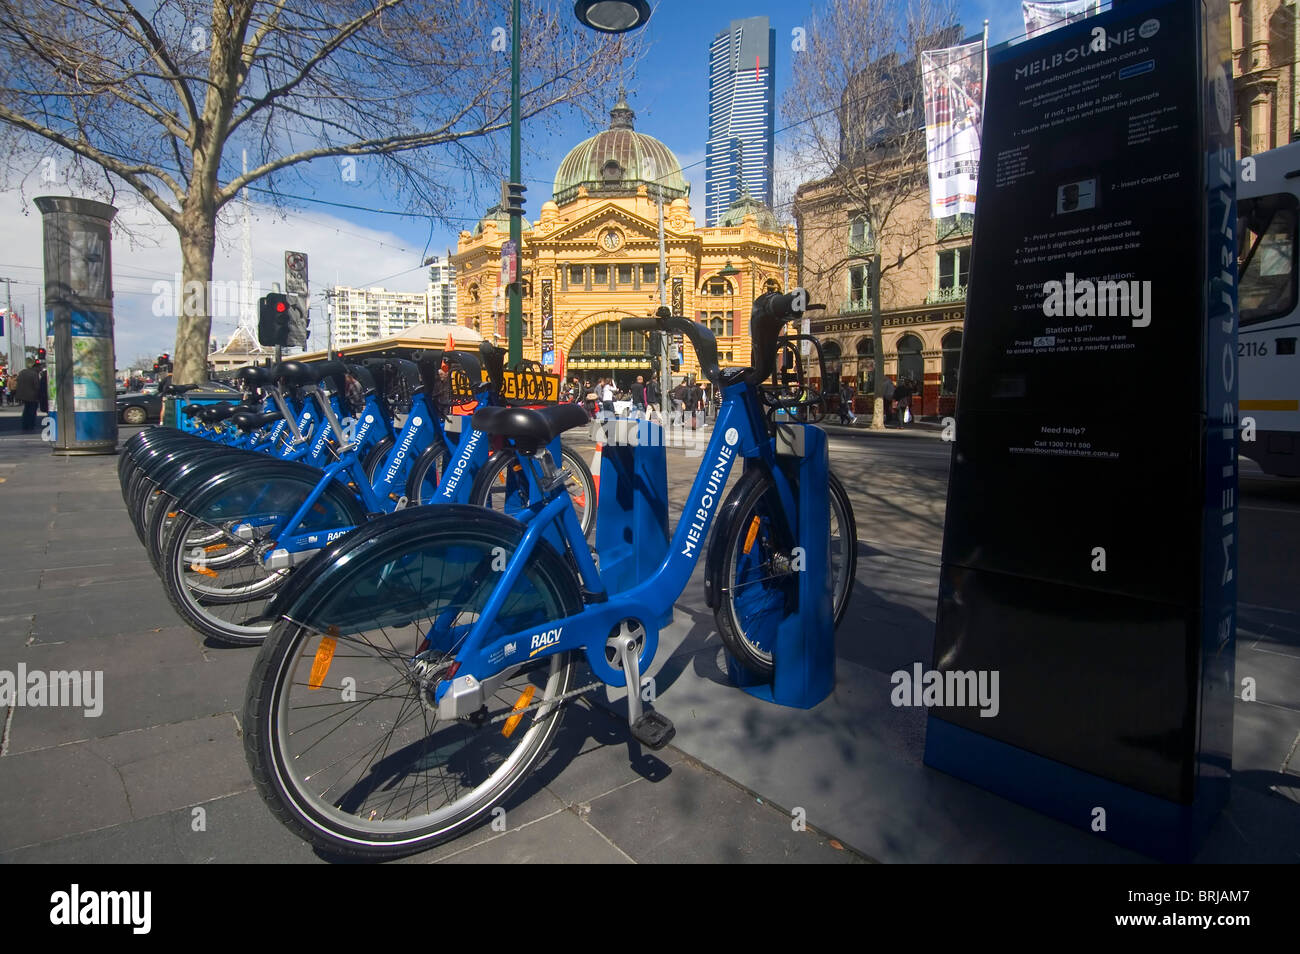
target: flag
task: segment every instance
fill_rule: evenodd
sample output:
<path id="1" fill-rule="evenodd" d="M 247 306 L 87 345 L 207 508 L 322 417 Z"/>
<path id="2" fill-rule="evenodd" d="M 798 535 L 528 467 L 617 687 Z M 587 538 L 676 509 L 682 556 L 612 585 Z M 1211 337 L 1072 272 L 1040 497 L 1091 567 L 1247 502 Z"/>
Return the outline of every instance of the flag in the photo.
<path id="1" fill-rule="evenodd" d="M 922 53 L 922 77 L 926 123 L 926 134 L 932 217 L 938 219 L 964 213 L 974 214 L 979 163 L 983 72 L 983 41 Z"/>
<path id="2" fill-rule="evenodd" d="M 1100 0 L 1022 0 L 1022 12 L 1025 28 L 1026 37 L 1031 38 L 1058 28 L 1068 23 L 1081 20 L 1100 11 Z"/>

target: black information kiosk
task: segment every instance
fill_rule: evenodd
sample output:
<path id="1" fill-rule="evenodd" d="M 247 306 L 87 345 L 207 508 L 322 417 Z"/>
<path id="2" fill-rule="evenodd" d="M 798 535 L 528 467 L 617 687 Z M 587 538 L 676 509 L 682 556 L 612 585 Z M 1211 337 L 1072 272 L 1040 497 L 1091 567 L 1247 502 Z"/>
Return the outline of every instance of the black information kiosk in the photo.
<path id="1" fill-rule="evenodd" d="M 1231 760 L 1235 630 L 1236 492 L 1236 244 L 1233 106 L 1227 3 L 1133 2 L 1026 42 L 990 50 L 977 214 L 936 628 L 934 668 L 951 680 L 973 672 L 998 672 L 997 709 L 932 708 L 925 763 L 1123 844 L 1166 858 L 1187 858 L 1227 797 Z"/>

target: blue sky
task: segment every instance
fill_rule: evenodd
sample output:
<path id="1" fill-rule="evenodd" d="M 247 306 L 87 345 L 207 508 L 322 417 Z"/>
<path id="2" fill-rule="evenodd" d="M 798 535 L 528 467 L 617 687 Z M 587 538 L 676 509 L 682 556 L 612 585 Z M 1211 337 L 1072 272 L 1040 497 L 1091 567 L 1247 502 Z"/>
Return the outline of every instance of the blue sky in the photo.
<path id="1" fill-rule="evenodd" d="M 407 291 L 424 288 L 423 257 L 455 249 L 459 229 L 469 228 L 498 197 L 492 188 L 464 195 L 453 213 L 464 218 L 450 227 L 424 219 L 372 213 L 314 202 L 299 202 L 283 213 L 261 203 L 265 197 L 253 193 L 254 278 L 264 292 L 283 279 L 283 252 L 287 249 L 309 253 L 312 294 L 333 283 Z M 692 211 L 703 223 L 704 149 L 707 127 L 707 49 L 714 35 L 734 19 L 767 14 L 776 32 L 778 106 L 790 73 L 791 31 L 803 22 L 810 5 L 769 0 L 660 0 L 645 33 L 647 52 L 630 87 L 637 128 L 664 141 L 676 153 L 692 186 Z M 160 300 L 159 283 L 173 281 L 181 259 L 175 233 L 128 193 L 117 193 L 118 222 L 131 230 L 115 232 L 113 256 L 117 358 L 123 368 L 136 356 L 173 350 L 176 320 Z M 0 216 L 8 225 L 0 234 L 0 273 L 12 279 L 13 305 L 35 317 L 42 269 L 40 216 L 29 202 L 31 195 L 69 193 L 71 188 L 42 183 L 33 172 L 19 189 L 0 193 Z M 346 204 L 401 210 L 400 201 L 380 188 L 374 175 L 379 159 L 358 158 L 356 183 L 342 184 L 336 163 L 319 163 L 302 171 L 302 181 L 284 184 L 285 191 Z M 559 135 L 525 138 L 524 175 L 528 186 L 527 209 L 530 220 L 550 194 L 555 168 L 571 146 L 600 129 L 575 114 L 564 121 Z M 958 8 L 966 35 L 976 34 L 988 16 L 992 44 L 1021 33 L 1020 4 L 1014 0 L 963 0 Z M 236 205 L 228 207 L 219 224 L 214 280 L 228 283 L 240 279 L 240 232 Z M 213 336 L 223 343 L 234 329 L 236 315 L 213 316 Z M 312 346 L 324 347 L 324 316 L 313 302 Z M 427 163 L 450 163 L 449 151 L 426 152 Z M 238 152 L 228 156 L 227 175 L 238 170 Z M 777 150 L 780 157 L 782 117 L 777 113 Z M 552 0 L 570 9 L 569 0 Z"/>
<path id="2" fill-rule="evenodd" d="M 664 141 L 677 155 L 691 184 L 692 210 L 702 225 L 705 172 L 704 147 L 707 129 L 707 48 L 714 35 L 735 18 L 768 15 L 776 32 L 778 116 L 777 130 L 783 125 L 778 106 L 790 73 L 791 31 L 805 21 L 806 6 L 760 0 L 709 0 L 701 3 L 661 0 L 644 32 L 648 51 L 631 86 L 630 102 L 636 113 L 636 128 Z M 429 221 L 343 209 L 308 202 L 301 205 L 301 210 L 319 212 L 390 234 L 401 240 L 395 245 L 411 251 L 413 264 L 426 246 L 429 254 L 441 254 L 449 247 L 454 251 L 459 228 L 471 228 L 479 215 L 498 199 L 490 188 L 467 196 L 456 211 L 462 220 L 451 227 Z M 566 134 L 525 144 L 524 157 L 528 218 L 534 218 L 541 204 L 549 198 L 555 169 L 568 149 L 600 128 L 575 115 L 564 126 Z M 986 16 L 990 21 L 990 44 L 999 42 L 1022 32 L 1019 2 L 1005 0 L 964 0 L 959 7 L 966 35 L 978 33 Z M 308 187 L 291 191 L 355 204 L 392 209 L 395 203 L 363 182 L 342 189 L 331 165 L 314 171 L 309 177 L 319 186 L 313 193 Z M 418 288 L 423 274 L 418 269 L 387 282 L 387 287 Z M 358 245 L 357 255 L 364 255 L 367 245 Z"/>

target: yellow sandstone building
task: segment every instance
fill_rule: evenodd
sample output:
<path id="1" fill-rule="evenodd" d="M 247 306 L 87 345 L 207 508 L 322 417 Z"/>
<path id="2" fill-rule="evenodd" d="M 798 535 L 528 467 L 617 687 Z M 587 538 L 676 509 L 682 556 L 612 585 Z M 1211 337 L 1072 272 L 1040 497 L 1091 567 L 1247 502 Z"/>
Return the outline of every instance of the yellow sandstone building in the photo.
<path id="1" fill-rule="evenodd" d="M 749 315 L 752 301 L 766 290 L 781 290 L 797 284 L 794 226 L 781 227 L 768 207 L 743 194 L 714 228 L 697 228 L 688 203 L 689 188 L 674 153 L 660 141 L 634 130 L 634 114 L 622 97 L 610 113 L 609 128 L 575 146 L 558 166 L 551 199 L 542 204 L 537 222 L 524 221 L 520 268 L 523 296 L 525 358 L 543 362 L 553 355 L 553 369 L 585 381 L 612 376 L 622 389 L 652 370 L 644 332 L 621 331 L 621 318 L 650 316 L 659 305 L 659 217 L 662 212 L 666 254 L 665 290 L 674 314 L 689 316 L 708 325 L 716 334 L 722 366 L 748 365 L 750 356 Z M 502 244 L 509 240 L 509 218 L 498 204 L 471 232 L 461 231 L 454 262 L 458 321 L 488 338 L 506 339 L 506 303 L 499 275 Z M 699 374 L 695 356 L 688 343 L 682 346 L 681 374 Z"/>

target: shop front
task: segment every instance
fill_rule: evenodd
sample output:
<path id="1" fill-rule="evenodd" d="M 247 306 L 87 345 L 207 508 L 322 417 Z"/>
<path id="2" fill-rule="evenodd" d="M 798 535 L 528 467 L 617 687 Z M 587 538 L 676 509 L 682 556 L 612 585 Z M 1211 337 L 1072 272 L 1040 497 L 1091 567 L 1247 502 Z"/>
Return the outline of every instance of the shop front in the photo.
<path id="1" fill-rule="evenodd" d="M 921 417 L 940 418 L 954 413 L 960 365 L 962 332 L 965 312 L 964 303 L 946 303 L 938 306 L 888 310 L 882 314 L 882 341 L 884 348 L 884 372 L 896 383 L 907 381 L 914 386 L 913 413 Z M 810 332 L 820 343 L 827 374 L 824 390 L 831 395 L 837 394 L 842 380 L 847 378 L 858 396 L 856 412 L 869 412 L 869 397 L 874 387 L 875 354 L 870 316 L 859 312 L 814 319 L 810 323 Z"/>

